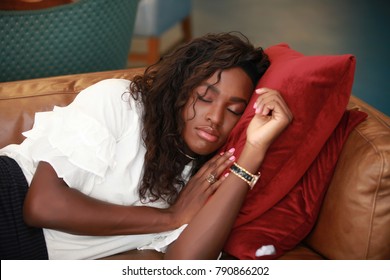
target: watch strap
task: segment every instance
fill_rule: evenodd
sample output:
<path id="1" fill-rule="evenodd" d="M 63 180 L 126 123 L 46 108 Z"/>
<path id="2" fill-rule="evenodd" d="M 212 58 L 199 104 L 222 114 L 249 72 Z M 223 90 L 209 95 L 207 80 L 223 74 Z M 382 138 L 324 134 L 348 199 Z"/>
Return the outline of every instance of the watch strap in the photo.
<path id="1" fill-rule="evenodd" d="M 236 163 L 234 163 L 230 168 L 230 169 L 233 173 L 234 174 L 244 181 L 249 185 L 250 189 L 252 189 L 257 182 L 261 175 L 259 171 L 257 175 L 251 173 Z"/>

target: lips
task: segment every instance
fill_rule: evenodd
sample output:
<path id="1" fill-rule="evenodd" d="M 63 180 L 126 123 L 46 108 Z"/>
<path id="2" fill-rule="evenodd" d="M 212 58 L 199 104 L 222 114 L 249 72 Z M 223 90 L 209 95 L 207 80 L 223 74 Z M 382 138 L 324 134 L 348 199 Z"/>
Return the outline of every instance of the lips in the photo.
<path id="1" fill-rule="evenodd" d="M 213 142 L 213 143 L 218 141 L 220 135 L 219 134 L 216 130 L 209 126 L 202 126 L 196 128 L 197 132 L 197 135 L 204 140 L 209 142 Z"/>

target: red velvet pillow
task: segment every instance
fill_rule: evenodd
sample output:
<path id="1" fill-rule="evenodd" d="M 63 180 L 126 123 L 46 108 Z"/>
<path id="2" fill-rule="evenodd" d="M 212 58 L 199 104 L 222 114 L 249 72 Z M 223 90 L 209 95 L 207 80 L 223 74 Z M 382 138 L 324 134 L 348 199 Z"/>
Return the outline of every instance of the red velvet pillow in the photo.
<path id="1" fill-rule="evenodd" d="M 332 174 L 328 168 L 317 172 L 311 172 L 306 179 L 302 178 L 311 165 L 316 166 L 319 162 L 313 163 L 340 121 L 345 111 L 349 98 L 353 81 L 355 65 L 355 58 L 351 55 L 305 56 L 291 49 L 285 43 L 268 48 L 266 52 L 270 57 L 271 65 L 259 82 L 257 88 L 262 87 L 272 88 L 280 91 L 293 114 L 294 120 L 290 125 L 271 146 L 260 169 L 262 177 L 251 192 L 249 192 L 225 248 L 228 253 L 239 258 L 255 258 L 254 253 L 268 237 L 270 243 L 276 247 L 277 253 L 281 251 L 283 246 L 279 245 L 282 241 L 286 244 L 297 244 L 307 233 L 307 229 L 296 236 L 290 236 L 292 227 L 299 231 L 298 226 L 302 225 L 302 220 L 312 216 L 322 200 L 317 197 L 319 191 L 323 193 Z M 253 104 L 257 96 L 254 95 L 244 114 L 235 128 L 223 149 L 236 147 L 236 156 L 240 154 L 246 139 L 246 128 L 254 113 Z M 328 161 L 332 171 L 343 142 L 330 143 L 332 156 Z M 288 204 L 291 206 L 291 215 L 280 210 Z M 301 191 L 296 190 L 302 181 L 306 180 Z M 315 219 L 308 225 L 310 229 Z M 268 228 L 268 235 L 263 229 Z"/>
<path id="2" fill-rule="evenodd" d="M 245 225 L 239 226 L 234 229 L 226 246 L 225 251 L 234 256 L 240 259 L 272 259 L 280 257 L 287 251 L 292 249 L 306 237 L 313 227 L 317 218 L 325 193 L 332 177 L 340 153 L 344 144 L 353 128 L 365 119 L 367 115 L 360 111 L 346 111 L 343 116 L 342 119 L 308 170 L 290 192 L 275 205 L 272 208 Z M 274 254 L 260 257 L 255 256 L 256 250 L 261 246 L 273 245 L 276 250 Z M 262 203 L 260 197 L 257 203 Z"/>

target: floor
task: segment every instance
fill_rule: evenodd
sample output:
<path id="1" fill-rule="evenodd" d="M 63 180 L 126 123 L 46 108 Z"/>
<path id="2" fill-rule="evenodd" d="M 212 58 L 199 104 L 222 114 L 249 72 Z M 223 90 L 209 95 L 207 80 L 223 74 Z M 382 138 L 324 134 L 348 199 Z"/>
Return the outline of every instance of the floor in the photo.
<path id="1" fill-rule="evenodd" d="M 288 43 L 294 49 L 306 55 L 339 54 L 352 54 L 356 56 L 357 62 L 353 93 L 373 106 L 390 116 L 390 88 L 389 84 L 390 54 L 388 50 L 390 43 L 390 5 L 387 1 L 375 0 L 271 0 L 267 1 L 255 0 L 193 0 L 193 11 L 192 15 L 193 35 L 197 37 L 210 32 L 241 31 L 255 44 L 265 48 L 274 44 L 282 42 Z M 169 31 L 163 36 L 162 52 L 166 51 L 175 42 L 181 38 L 180 30 L 178 26 Z M 132 49 L 143 48 L 142 40 L 134 39 Z"/>

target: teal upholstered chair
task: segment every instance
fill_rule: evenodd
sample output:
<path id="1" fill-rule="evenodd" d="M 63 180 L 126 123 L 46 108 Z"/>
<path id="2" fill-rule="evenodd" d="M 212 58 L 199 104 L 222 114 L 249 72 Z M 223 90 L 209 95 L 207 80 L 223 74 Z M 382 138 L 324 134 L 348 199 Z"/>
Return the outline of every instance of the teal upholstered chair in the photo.
<path id="1" fill-rule="evenodd" d="M 78 0 L 73 3 L 45 9 L 26 11 L 0 11 L 0 81 L 8 81 L 71 74 L 119 69 L 125 68 L 134 28 L 135 18 L 138 4 L 138 0 Z"/>
<path id="2" fill-rule="evenodd" d="M 130 60 L 137 61 L 142 61 L 147 64 L 151 64 L 157 61 L 160 56 L 160 40 L 162 35 L 177 24 L 181 24 L 184 42 L 190 40 L 192 36 L 191 23 L 191 15 L 192 5 L 191 0 L 140 0 L 134 30 L 134 36 L 140 38 L 147 39 L 147 49 L 145 52 L 133 53 L 129 56 Z"/>

